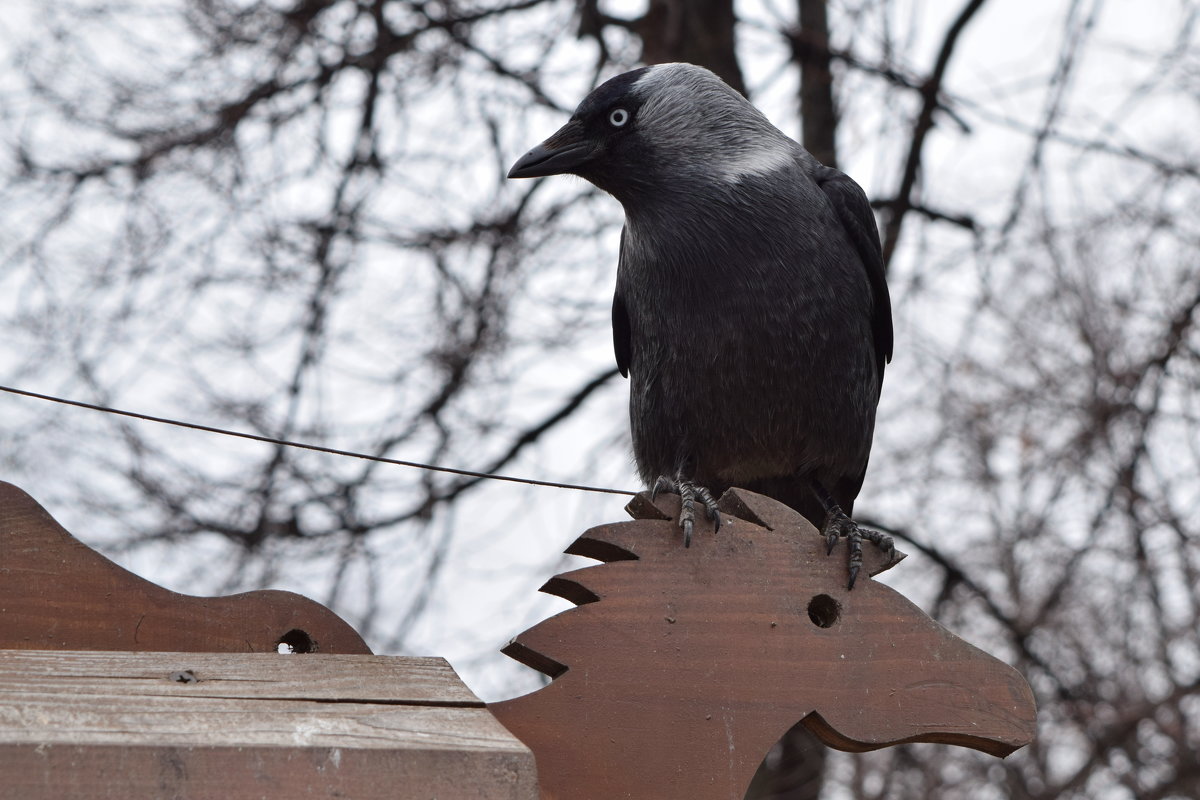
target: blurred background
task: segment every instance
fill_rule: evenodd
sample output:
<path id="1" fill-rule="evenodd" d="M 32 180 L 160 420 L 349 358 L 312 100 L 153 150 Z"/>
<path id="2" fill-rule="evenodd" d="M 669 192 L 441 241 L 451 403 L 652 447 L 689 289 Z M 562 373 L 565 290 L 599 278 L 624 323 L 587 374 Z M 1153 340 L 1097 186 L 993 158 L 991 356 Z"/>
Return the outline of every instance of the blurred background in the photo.
<path id="1" fill-rule="evenodd" d="M 784 131 L 864 185 L 878 213 L 896 322 L 896 356 L 885 380 L 873 458 L 855 516 L 894 535 L 910 559 L 882 577 L 953 631 L 1021 669 L 1036 690 L 1040 738 L 1005 761 L 962 749 L 920 744 L 791 764 L 786 752 L 772 756 L 777 778 L 757 798 L 1200 798 L 1200 330 L 1200 57 L 1195 0 L 612 0 L 6 0 L 0 42 L 0 384 L 288 440 L 454 467 L 633 490 L 624 380 L 615 374 L 608 320 L 622 215 L 618 204 L 579 179 L 505 182 L 508 165 L 555 129 L 595 83 L 643 63 L 688 60 L 711 68 L 748 96 Z M 269 587 L 295 590 L 333 607 L 380 653 L 447 656 L 475 692 L 492 701 L 535 689 L 541 678 L 497 653 L 511 636 L 568 604 L 535 591 L 553 573 L 574 566 L 560 551 L 590 525 L 623 519 L 623 497 L 481 480 L 237 440 L 0 393 L 0 477 L 27 490 L 76 535 L 138 573 L 180 592 L 214 594 Z"/>

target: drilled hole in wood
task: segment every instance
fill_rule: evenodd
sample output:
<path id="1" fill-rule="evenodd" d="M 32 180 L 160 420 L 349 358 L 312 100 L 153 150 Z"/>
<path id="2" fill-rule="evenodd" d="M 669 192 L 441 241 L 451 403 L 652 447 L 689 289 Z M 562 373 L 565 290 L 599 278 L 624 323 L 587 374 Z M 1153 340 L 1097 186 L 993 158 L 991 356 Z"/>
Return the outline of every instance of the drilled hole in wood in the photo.
<path id="1" fill-rule="evenodd" d="M 172 672 L 168 677 L 169 680 L 180 683 L 191 684 L 197 683 L 199 679 L 196 675 L 193 670 L 188 669 Z"/>
<path id="2" fill-rule="evenodd" d="M 284 654 L 294 653 L 299 654 L 311 653 L 316 651 L 316 643 L 306 632 L 298 629 L 292 629 L 283 635 L 277 642 L 277 652 Z"/>
<path id="3" fill-rule="evenodd" d="M 841 609 L 840 603 L 831 596 L 824 594 L 820 594 L 813 597 L 808 606 L 808 615 L 811 621 L 819 627 L 828 628 L 837 623 L 840 617 Z"/>

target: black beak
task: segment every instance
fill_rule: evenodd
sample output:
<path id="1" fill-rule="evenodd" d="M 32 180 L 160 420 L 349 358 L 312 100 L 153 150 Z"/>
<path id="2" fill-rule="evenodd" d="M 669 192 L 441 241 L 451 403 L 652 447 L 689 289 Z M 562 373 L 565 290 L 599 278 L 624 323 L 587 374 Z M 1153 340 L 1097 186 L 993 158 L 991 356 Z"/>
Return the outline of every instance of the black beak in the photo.
<path id="1" fill-rule="evenodd" d="M 575 172 L 580 167 L 591 159 L 596 149 L 595 144 L 586 137 L 582 123 L 573 119 L 544 142 L 535 147 L 520 158 L 512 167 L 507 175 L 509 179 L 538 177 Z"/>

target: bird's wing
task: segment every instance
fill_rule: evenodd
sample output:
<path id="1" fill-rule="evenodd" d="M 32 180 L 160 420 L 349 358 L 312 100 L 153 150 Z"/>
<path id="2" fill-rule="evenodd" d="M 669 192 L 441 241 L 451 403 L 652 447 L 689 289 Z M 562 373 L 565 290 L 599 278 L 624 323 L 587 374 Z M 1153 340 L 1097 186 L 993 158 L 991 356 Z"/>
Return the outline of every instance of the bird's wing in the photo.
<path id="1" fill-rule="evenodd" d="M 612 320 L 614 351 L 618 368 L 623 377 L 628 377 L 631 357 L 631 326 L 628 311 L 624 300 L 621 279 L 624 269 L 625 254 L 623 229 L 622 230 L 617 283 L 612 306 Z"/>
<path id="2" fill-rule="evenodd" d="M 859 185 L 841 171 L 823 166 L 814 176 L 818 184 L 835 209 L 843 227 L 866 269 L 873 297 L 872 333 L 879 373 L 882 379 L 884 363 L 891 361 L 893 346 L 893 330 L 890 300 L 877 225 L 867 197 Z"/>

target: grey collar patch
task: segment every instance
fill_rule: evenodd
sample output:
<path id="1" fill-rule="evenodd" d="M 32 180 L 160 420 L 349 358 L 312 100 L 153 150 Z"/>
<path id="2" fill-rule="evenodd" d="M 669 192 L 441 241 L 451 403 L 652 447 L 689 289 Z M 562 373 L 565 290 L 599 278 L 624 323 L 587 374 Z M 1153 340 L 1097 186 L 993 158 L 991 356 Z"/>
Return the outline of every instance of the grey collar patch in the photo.
<path id="1" fill-rule="evenodd" d="M 791 149 L 773 141 L 757 147 L 745 150 L 736 157 L 727 161 L 720 166 L 719 173 L 728 182 L 736 182 L 746 177 L 770 174 L 786 167 L 794 161 L 794 154 Z"/>

